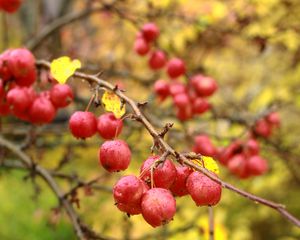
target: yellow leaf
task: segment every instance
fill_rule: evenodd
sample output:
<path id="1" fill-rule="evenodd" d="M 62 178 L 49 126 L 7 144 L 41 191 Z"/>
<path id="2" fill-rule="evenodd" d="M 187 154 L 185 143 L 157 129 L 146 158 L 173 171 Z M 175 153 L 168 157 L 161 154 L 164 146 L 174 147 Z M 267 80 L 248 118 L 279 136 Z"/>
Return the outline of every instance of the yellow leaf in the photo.
<path id="1" fill-rule="evenodd" d="M 117 95 L 110 91 L 105 91 L 102 97 L 102 102 L 104 105 L 106 111 L 113 112 L 116 118 L 121 118 L 125 113 L 125 105 L 122 105 L 122 103 L 120 99 Z"/>
<path id="2" fill-rule="evenodd" d="M 202 157 L 203 158 L 194 160 L 195 163 L 200 166 L 205 168 L 210 171 L 218 175 L 219 173 L 219 169 L 218 165 L 215 160 L 211 157 L 206 156 L 202 156 Z"/>
<path id="3" fill-rule="evenodd" d="M 69 57 L 65 56 L 63 56 L 52 61 L 50 66 L 50 70 L 51 74 L 60 84 L 64 84 L 70 76 L 71 76 L 75 73 L 76 69 L 80 68 L 81 67 L 81 63 L 80 61 L 76 59 L 72 61 L 71 60 Z"/>

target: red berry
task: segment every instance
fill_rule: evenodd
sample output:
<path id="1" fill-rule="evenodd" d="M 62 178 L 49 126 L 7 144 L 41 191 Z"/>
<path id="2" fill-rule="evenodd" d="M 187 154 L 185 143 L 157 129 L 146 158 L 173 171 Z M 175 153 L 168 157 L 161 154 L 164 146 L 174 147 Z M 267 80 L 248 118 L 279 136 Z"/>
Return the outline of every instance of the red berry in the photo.
<path id="1" fill-rule="evenodd" d="M 149 43 L 142 38 L 138 38 L 135 40 L 134 47 L 134 51 L 138 54 L 142 56 L 146 55 L 149 52 L 150 48 Z"/>
<path id="2" fill-rule="evenodd" d="M 207 205 L 211 206 L 215 205 L 220 201 L 221 197 L 222 189 L 220 184 L 210 179 L 210 178 L 199 172 L 194 172 L 189 175 L 189 176 L 187 180 L 186 186 L 189 193 L 196 204 L 198 206 L 203 206 Z"/>
<path id="3" fill-rule="evenodd" d="M 223 149 L 218 153 L 217 157 L 221 164 L 222 163 L 223 165 L 227 165 L 228 161 L 236 154 L 241 153 L 243 149 L 242 144 L 240 141 L 234 141 L 227 147 Z"/>
<path id="4" fill-rule="evenodd" d="M 234 156 L 228 161 L 228 165 L 227 165 L 230 172 L 237 176 L 241 178 L 246 178 L 249 176 L 249 172 L 247 170 L 247 161 L 244 155 L 242 154 L 238 154 Z"/>
<path id="5" fill-rule="evenodd" d="M 179 108 L 184 108 L 191 103 L 190 102 L 188 95 L 185 93 L 181 93 L 176 95 L 175 95 L 173 100 L 175 105 Z"/>
<path id="6" fill-rule="evenodd" d="M 166 224 L 173 219 L 174 216 L 176 212 L 176 202 L 170 191 L 167 190 L 162 188 L 152 188 L 143 195 L 141 205 L 142 210 L 142 214 L 147 223 L 148 223 L 153 227 L 157 227 Z"/>
<path id="7" fill-rule="evenodd" d="M 31 99 L 29 95 L 28 88 L 22 87 L 16 87 L 10 90 L 9 90 L 6 97 L 8 104 L 10 104 L 15 111 L 19 112 L 23 112 L 25 111 L 31 106 L 33 99 Z"/>
<path id="8" fill-rule="evenodd" d="M 172 58 L 174 59 L 169 60 L 167 64 L 167 71 L 168 75 L 172 78 L 176 78 L 186 73 L 185 63 L 181 59 L 177 58 Z"/>
<path id="9" fill-rule="evenodd" d="M 165 53 L 162 51 L 159 50 L 157 51 L 152 52 L 152 53 L 149 59 L 149 65 L 151 69 L 156 70 L 164 67 L 165 65 L 167 60 L 166 57 Z"/>
<path id="10" fill-rule="evenodd" d="M 0 0 L 0 9 L 2 9 L 9 13 L 13 13 L 17 11 L 19 8 L 22 2 L 22 0 Z"/>
<path id="11" fill-rule="evenodd" d="M 216 153 L 216 149 L 215 147 L 208 136 L 206 135 L 197 135 L 194 140 L 195 144 L 193 148 L 193 151 L 200 154 L 205 156 L 209 156 L 213 157 Z"/>
<path id="12" fill-rule="evenodd" d="M 118 203 L 117 206 L 117 208 L 121 211 L 126 213 L 130 215 L 136 215 L 141 214 L 142 210 L 141 208 L 141 204 L 140 203 L 138 204 L 128 204 Z"/>
<path id="13" fill-rule="evenodd" d="M 254 130 L 256 134 L 265 138 L 267 138 L 271 136 L 272 132 L 272 130 L 270 125 L 265 119 L 261 119 L 256 122 Z"/>
<path id="14" fill-rule="evenodd" d="M 274 112 L 270 113 L 268 116 L 267 114 L 266 120 L 273 126 L 279 127 L 280 125 L 280 117 L 278 112 Z"/>
<path id="15" fill-rule="evenodd" d="M 50 99 L 53 104 L 56 108 L 62 108 L 67 106 L 73 101 L 74 95 L 73 97 L 73 92 L 69 85 L 65 84 L 55 84 L 50 91 Z"/>
<path id="16" fill-rule="evenodd" d="M 143 25 L 142 30 L 142 35 L 145 40 L 149 42 L 151 42 L 155 40 L 159 35 L 159 30 L 155 23 L 147 23 Z"/>
<path id="17" fill-rule="evenodd" d="M 216 81 L 212 78 L 199 74 L 192 77 L 191 82 L 192 85 L 198 94 L 199 96 L 206 97 L 210 96 L 218 89 Z"/>
<path id="18" fill-rule="evenodd" d="M 131 152 L 127 144 L 127 143 L 122 140 L 110 140 L 112 141 L 107 141 L 103 143 L 100 149 L 98 157 L 99 157 L 99 162 L 107 171 L 111 172 L 115 172 L 127 169 L 130 163 L 131 159 Z"/>
<path id="19" fill-rule="evenodd" d="M 38 124 L 42 124 L 49 123 L 54 119 L 56 112 L 56 110 L 50 100 L 44 97 L 40 96 L 41 97 L 36 98 L 31 106 L 29 111 L 30 121 L 33 123 Z"/>
<path id="20" fill-rule="evenodd" d="M 116 137 L 121 133 L 123 126 L 123 122 L 122 120 L 115 117 L 113 113 L 104 113 L 106 114 L 102 114 L 98 119 L 97 128 L 98 132 L 102 138 L 107 139 L 112 139 Z"/>
<path id="21" fill-rule="evenodd" d="M 9 57 L 12 50 L 9 49 L 9 50 L 4 51 L 0 56 L 0 79 L 1 77 L 3 81 L 5 81 L 9 80 L 12 76 L 12 74 L 8 66 Z"/>
<path id="22" fill-rule="evenodd" d="M 154 92 L 158 95 L 161 100 L 163 100 L 167 97 L 169 96 L 169 84 L 164 80 L 157 80 L 154 85 Z"/>
<path id="23" fill-rule="evenodd" d="M 192 109 L 190 105 L 186 105 L 188 106 L 185 106 L 185 108 L 178 108 L 176 113 L 176 117 L 181 121 L 186 121 L 192 118 L 193 116 Z"/>
<path id="24" fill-rule="evenodd" d="M 0 77 L 0 100 L 2 100 L 2 99 L 5 95 L 4 82 Z"/>
<path id="25" fill-rule="evenodd" d="M 9 57 L 8 66 L 11 72 L 15 78 L 20 78 L 28 76 L 29 73 L 34 69 L 35 69 L 35 58 L 29 50 L 25 48 L 17 48 L 19 49 L 14 49 L 10 51 Z"/>
<path id="26" fill-rule="evenodd" d="M 172 185 L 176 178 L 176 169 L 174 165 L 171 161 L 167 159 L 162 163 L 158 163 L 160 164 L 156 166 L 153 171 L 153 179 L 154 183 L 153 184 L 155 187 L 168 188 Z M 140 170 L 141 175 L 141 179 L 150 184 L 151 180 L 151 166 L 153 166 L 154 162 L 159 159 L 159 156 L 152 156 L 143 162 L 143 163 Z"/>
<path id="27" fill-rule="evenodd" d="M 36 69 L 34 68 L 30 70 L 29 70 L 27 75 L 20 77 L 16 78 L 15 81 L 17 85 L 22 86 L 31 86 L 36 80 L 37 76 Z"/>
<path id="28" fill-rule="evenodd" d="M 250 174 L 258 176 L 264 174 L 268 169 L 268 165 L 267 161 L 259 156 L 253 156 L 249 158 L 247 162 L 247 167 Z"/>
<path id="29" fill-rule="evenodd" d="M 200 114 L 204 113 L 209 110 L 211 106 L 206 99 L 202 98 L 199 98 L 199 97 L 195 99 L 192 104 L 192 110 L 194 114 Z"/>
<path id="30" fill-rule="evenodd" d="M 84 139 L 90 137 L 92 137 L 97 131 L 97 120 L 93 113 L 89 112 L 77 111 L 73 113 L 69 121 L 69 127 L 73 136 L 77 138 L 81 138 Z"/>
<path id="31" fill-rule="evenodd" d="M 114 199 L 116 203 L 130 204 L 135 205 L 133 204 L 138 204 L 140 203 L 144 188 L 143 187 L 143 183 L 140 179 L 135 176 L 131 175 L 130 175 L 122 177 L 118 182 L 117 182 L 113 188 L 113 193 Z"/>
<path id="32" fill-rule="evenodd" d="M 176 169 L 177 175 L 176 179 L 170 188 L 170 191 L 176 196 L 180 196 L 180 197 L 188 194 L 188 191 L 186 187 L 186 182 L 188 177 L 193 171 L 189 167 L 183 166 L 176 166 Z"/>
<path id="33" fill-rule="evenodd" d="M 181 93 L 186 93 L 187 91 L 185 84 L 184 84 L 180 82 L 172 82 L 169 87 L 169 91 L 170 93 L 173 97 Z"/>
<path id="34" fill-rule="evenodd" d="M 246 149 L 246 153 L 249 155 L 256 155 L 258 154 L 260 149 L 259 144 L 255 139 L 249 139 L 246 143 L 245 147 Z"/>

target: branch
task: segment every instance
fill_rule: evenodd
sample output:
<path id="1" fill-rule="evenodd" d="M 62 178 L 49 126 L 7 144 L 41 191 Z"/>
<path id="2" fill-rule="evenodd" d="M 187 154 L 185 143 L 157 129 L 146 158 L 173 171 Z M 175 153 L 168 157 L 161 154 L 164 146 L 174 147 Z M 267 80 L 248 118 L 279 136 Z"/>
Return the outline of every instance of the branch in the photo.
<path id="1" fill-rule="evenodd" d="M 179 161 L 188 166 L 202 173 L 214 181 L 220 184 L 224 188 L 228 189 L 238 194 L 255 202 L 255 203 L 259 203 L 274 209 L 279 212 L 282 216 L 298 227 L 300 227 L 300 220 L 295 217 L 284 208 L 286 207 L 281 204 L 276 203 L 249 193 L 221 180 L 215 175 L 204 168 L 200 167 L 193 163 L 182 154 L 180 154 L 169 145 L 160 135 L 153 126 L 147 119 L 141 111 L 136 102 L 127 96 L 121 91 L 119 89 L 115 89 L 115 86 L 95 76 L 86 74 L 81 72 L 75 72 L 73 76 L 78 78 L 87 80 L 89 82 L 94 82 L 100 86 L 112 91 L 117 95 L 125 102 L 130 106 L 136 116 L 136 119 L 143 124 L 153 138 L 155 143 L 159 144 L 159 145 L 163 151 L 168 153 Z M 43 60 L 41 60 L 36 62 L 37 67 L 43 67 L 49 69 L 50 67 L 50 63 Z"/>

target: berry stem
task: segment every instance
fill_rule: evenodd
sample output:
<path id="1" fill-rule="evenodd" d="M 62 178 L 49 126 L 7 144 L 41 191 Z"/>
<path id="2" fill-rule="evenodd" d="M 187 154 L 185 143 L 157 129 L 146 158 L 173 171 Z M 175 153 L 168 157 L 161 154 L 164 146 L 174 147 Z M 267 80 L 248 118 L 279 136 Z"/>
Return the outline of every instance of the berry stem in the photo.
<path id="1" fill-rule="evenodd" d="M 94 100 L 96 95 L 94 94 L 93 94 L 90 99 L 88 104 L 85 110 L 86 113 L 89 109 L 91 105 Z"/>
<path id="2" fill-rule="evenodd" d="M 214 216 L 213 207 L 209 206 L 208 208 L 209 218 L 209 240 L 213 240 L 215 239 L 214 236 Z"/>

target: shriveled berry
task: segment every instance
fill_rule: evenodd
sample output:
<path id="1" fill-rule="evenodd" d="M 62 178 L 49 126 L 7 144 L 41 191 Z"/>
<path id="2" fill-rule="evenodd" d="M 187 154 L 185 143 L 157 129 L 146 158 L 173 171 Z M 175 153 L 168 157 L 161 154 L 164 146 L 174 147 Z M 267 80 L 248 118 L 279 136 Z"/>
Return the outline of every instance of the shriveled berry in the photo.
<path id="1" fill-rule="evenodd" d="M 118 136 L 121 132 L 123 127 L 123 123 L 122 119 L 119 119 L 115 117 L 113 113 L 107 113 L 103 114 L 98 118 L 97 127 L 98 132 L 102 138 L 107 139 L 112 139 Z"/>
<path id="2" fill-rule="evenodd" d="M 127 169 L 130 163 L 131 159 L 131 152 L 126 142 L 122 140 L 111 140 L 113 141 L 108 141 L 104 142 L 100 148 L 98 158 L 99 156 L 99 162 L 107 171 L 111 172 L 115 172 Z"/>
<path id="3" fill-rule="evenodd" d="M 215 205 L 220 201 L 221 197 L 222 189 L 220 184 L 210 179 L 210 178 L 199 172 L 194 172 L 189 175 L 189 176 L 187 180 L 186 186 L 189 193 L 196 204 L 198 206 L 203 206 L 207 205 L 211 206 Z"/>
<path id="4" fill-rule="evenodd" d="M 148 223 L 153 227 L 157 227 L 166 224 L 173 219 L 174 216 L 176 212 L 176 202 L 170 191 L 162 188 L 152 188 L 143 195 L 141 205 L 142 210 L 142 214 L 147 223 Z"/>
<path id="5" fill-rule="evenodd" d="M 69 127 L 73 136 L 77 138 L 81 138 L 84 139 L 90 137 L 92 137 L 97 131 L 97 120 L 94 114 L 90 112 L 76 111 L 77 112 L 73 113 L 69 121 Z"/>

